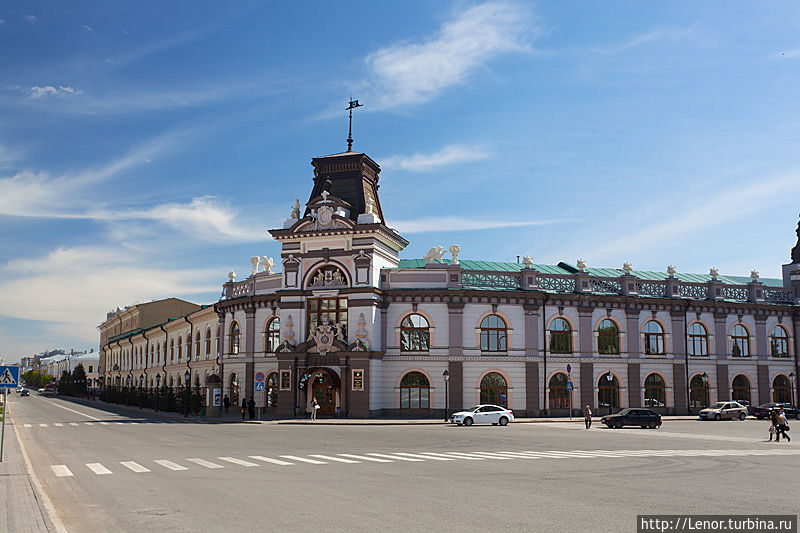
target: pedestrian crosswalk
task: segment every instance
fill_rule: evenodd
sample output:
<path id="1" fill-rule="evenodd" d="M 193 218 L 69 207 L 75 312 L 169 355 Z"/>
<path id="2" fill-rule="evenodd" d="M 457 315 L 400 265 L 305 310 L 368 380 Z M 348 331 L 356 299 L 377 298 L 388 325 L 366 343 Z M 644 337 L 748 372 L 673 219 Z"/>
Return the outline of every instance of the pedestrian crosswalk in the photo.
<path id="1" fill-rule="evenodd" d="M 51 465 L 51 470 L 56 477 L 71 477 L 81 474 L 107 475 L 120 473 L 181 472 L 197 468 L 218 470 L 233 467 L 328 465 L 361 465 L 366 464 L 453 461 L 471 462 L 478 461 L 549 460 L 629 458 L 694 457 L 755 456 L 800 456 L 800 449 L 785 448 L 737 449 L 695 449 L 681 450 L 675 449 L 601 450 L 547 450 L 491 451 L 393 452 L 337 453 L 297 455 L 277 455 L 278 458 L 259 455 L 251 455 L 244 458 L 229 456 L 220 456 L 209 460 L 193 456 L 182 460 L 154 459 L 144 464 L 129 460 L 111 464 L 102 464 L 97 462 L 72 465 Z"/>
<path id="2" fill-rule="evenodd" d="M 192 423 L 187 421 L 177 420 L 151 420 L 144 419 L 140 420 L 103 421 L 81 422 L 79 423 L 75 422 L 61 423 L 57 422 L 53 423 L 23 423 L 23 428 L 33 428 L 38 427 L 42 428 L 55 427 L 73 427 L 86 426 L 103 425 L 107 426 L 112 425 L 129 425 L 152 424 L 179 424 Z"/>

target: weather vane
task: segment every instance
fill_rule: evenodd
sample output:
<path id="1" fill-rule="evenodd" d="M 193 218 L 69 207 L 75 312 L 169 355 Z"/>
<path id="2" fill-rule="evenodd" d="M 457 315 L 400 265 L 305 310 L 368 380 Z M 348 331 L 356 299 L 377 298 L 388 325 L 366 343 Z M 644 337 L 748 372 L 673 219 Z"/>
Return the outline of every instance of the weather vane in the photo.
<path id="1" fill-rule="evenodd" d="M 349 132 L 347 141 L 348 147 L 347 151 L 349 152 L 352 151 L 352 146 L 353 142 L 352 135 L 352 110 L 355 108 L 364 106 L 360 104 L 358 100 L 353 100 L 351 96 L 349 103 L 349 107 L 346 109 L 349 110 Z"/>

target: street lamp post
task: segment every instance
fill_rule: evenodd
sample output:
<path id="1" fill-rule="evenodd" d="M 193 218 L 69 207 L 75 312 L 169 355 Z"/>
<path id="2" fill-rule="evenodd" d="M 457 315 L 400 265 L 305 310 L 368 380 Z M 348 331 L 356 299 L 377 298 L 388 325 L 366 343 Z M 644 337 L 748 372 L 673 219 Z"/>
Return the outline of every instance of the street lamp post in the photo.
<path id="1" fill-rule="evenodd" d="M 708 376 L 706 372 L 703 372 L 702 377 L 703 386 L 702 391 L 702 404 L 701 410 L 709 405 L 710 403 L 708 383 Z"/>
<path id="2" fill-rule="evenodd" d="M 161 374 L 157 372 L 156 377 L 156 381 L 155 402 L 155 411 L 158 411 L 159 407 L 160 388 Z"/>
<path id="3" fill-rule="evenodd" d="M 791 400 L 792 406 L 795 406 L 795 375 L 793 371 L 789 374 L 791 389 Z"/>
<path id="4" fill-rule="evenodd" d="M 189 399 L 191 372 L 187 369 L 184 375 L 185 379 L 184 381 L 185 385 L 185 391 L 184 389 L 185 399 L 185 406 L 184 417 L 188 417 L 189 411 Z"/>
<path id="5" fill-rule="evenodd" d="M 444 421 L 447 422 L 449 418 L 449 396 L 448 392 L 449 374 L 448 370 L 444 370 L 442 375 L 444 380 L 445 388 L 445 412 Z"/>
<path id="6" fill-rule="evenodd" d="M 612 413 L 612 401 L 613 395 L 611 385 L 613 378 L 611 371 L 609 370 L 606 375 L 606 379 L 608 383 L 608 399 L 607 397 L 608 403 L 609 415 L 613 414 Z"/>

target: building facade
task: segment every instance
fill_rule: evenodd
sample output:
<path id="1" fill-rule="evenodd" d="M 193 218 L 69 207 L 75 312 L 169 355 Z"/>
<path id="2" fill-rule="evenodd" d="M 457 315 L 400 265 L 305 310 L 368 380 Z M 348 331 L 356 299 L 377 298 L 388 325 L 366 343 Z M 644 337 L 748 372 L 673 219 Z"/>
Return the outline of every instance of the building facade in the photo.
<path id="1" fill-rule="evenodd" d="M 683 274 L 670 266 L 666 272 L 636 271 L 627 262 L 621 269 L 588 267 L 584 261 L 543 266 L 526 257 L 521 264 L 459 259 L 460 246 L 433 246 L 424 259 L 400 259 L 408 241 L 386 225 L 378 194 L 380 168 L 367 154 L 348 152 L 312 159 L 314 175 L 310 198 L 303 208 L 297 201 L 283 227 L 270 232 L 282 246 L 280 260 L 253 256 L 250 276 L 238 282 L 232 272 L 217 304 L 104 345 L 107 379 L 119 383 L 140 378 L 147 387 L 159 373 L 174 382 L 188 369 L 200 385 L 211 374 L 222 381 L 224 393 L 235 401 L 242 396 L 254 396 L 258 405 L 277 416 L 303 416 L 316 396 L 322 414 L 352 417 L 391 416 L 442 416 L 446 411 L 480 403 L 503 404 L 522 416 L 565 415 L 589 405 L 596 411 L 644 405 L 667 414 L 693 412 L 716 401 L 733 399 L 748 404 L 796 400 L 800 333 L 800 236 L 780 279 L 726 276 L 713 269 L 707 275 Z"/>

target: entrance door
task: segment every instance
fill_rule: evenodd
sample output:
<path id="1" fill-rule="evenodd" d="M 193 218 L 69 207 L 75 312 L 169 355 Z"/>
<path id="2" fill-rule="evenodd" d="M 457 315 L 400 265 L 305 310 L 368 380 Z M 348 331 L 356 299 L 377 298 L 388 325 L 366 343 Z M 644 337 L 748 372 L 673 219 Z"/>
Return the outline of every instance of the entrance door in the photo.
<path id="1" fill-rule="evenodd" d="M 319 371 L 314 373 L 313 386 L 313 394 L 320 406 L 317 414 L 324 415 L 334 415 L 336 412 L 336 390 L 332 379 L 327 371 Z M 318 377 L 320 373 L 322 377 Z"/>

